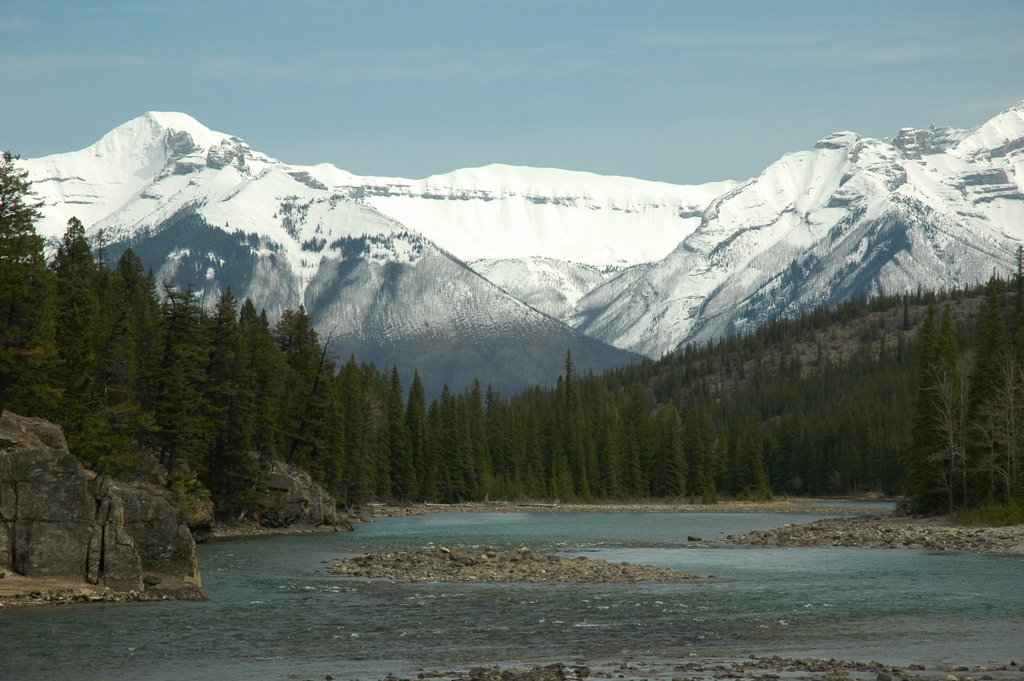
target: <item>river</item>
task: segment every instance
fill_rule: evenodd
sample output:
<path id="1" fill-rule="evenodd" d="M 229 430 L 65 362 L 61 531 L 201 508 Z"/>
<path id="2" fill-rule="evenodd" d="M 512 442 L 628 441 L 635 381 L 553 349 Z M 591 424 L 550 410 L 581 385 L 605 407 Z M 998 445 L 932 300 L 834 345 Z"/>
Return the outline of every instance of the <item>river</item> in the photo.
<path id="1" fill-rule="evenodd" d="M 381 678 L 390 672 L 413 677 L 421 670 L 465 669 L 480 664 L 540 664 L 558 661 L 672 660 L 691 656 L 779 655 L 929 664 L 1006 664 L 1024 654 L 1024 558 L 910 550 L 735 547 L 718 543 L 727 534 L 819 519 L 818 515 L 717 513 L 612 513 L 450 514 L 380 519 L 357 527 L 355 532 L 222 540 L 201 546 L 200 557 L 208 603 L 107 604 L 11 609 L 0 613 L 0 678 L 20 681 L 125 679 L 170 680 Z M 398 583 L 327 574 L 326 565 L 343 555 L 433 545 L 510 548 L 526 545 L 537 551 L 679 568 L 699 573 L 701 580 L 671 584 L 452 584 Z"/>

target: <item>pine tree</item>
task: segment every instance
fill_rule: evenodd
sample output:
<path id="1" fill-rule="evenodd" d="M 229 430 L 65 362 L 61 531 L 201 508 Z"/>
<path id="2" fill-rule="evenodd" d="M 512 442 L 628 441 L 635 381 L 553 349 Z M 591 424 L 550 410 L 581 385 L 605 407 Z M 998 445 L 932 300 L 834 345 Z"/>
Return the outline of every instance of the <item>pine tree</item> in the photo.
<path id="1" fill-rule="evenodd" d="M 752 417 L 748 423 L 739 430 L 735 446 L 735 463 L 734 486 L 741 498 L 770 499 L 771 494 L 764 462 L 764 433 L 763 426 L 760 420 Z"/>
<path id="2" fill-rule="evenodd" d="M 439 402 L 440 410 L 440 429 L 437 444 L 437 451 L 439 466 L 439 486 L 442 499 L 449 502 L 469 501 L 475 498 L 476 480 L 475 471 L 472 465 L 472 444 L 469 426 L 467 399 L 454 395 L 446 383 L 443 387 Z"/>
<path id="3" fill-rule="evenodd" d="M 31 201 L 31 185 L 26 171 L 15 167 L 16 156 L 6 151 L 0 155 L 0 411 L 12 409 L 21 413 L 43 415 L 52 413 L 60 396 L 50 383 L 50 368 L 56 360 L 54 337 L 54 281 L 44 259 L 42 238 L 36 233 L 34 224 L 41 216 L 38 203 Z"/>
<path id="4" fill-rule="evenodd" d="M 1008 349 L 1008 342 L 1005 324 L 1001 313 L 997 286 L 998 282 L 994 279 L 988 283 L 986 295 L 979 312 L 978 329 L 978 345 L 971 377 L 968 410 L 969 417 L 973 419 L 983 407 L 985 403 L 997 392 L 1000 379 L 1001 365 Z"/>
<path id="5" fill-rule="evenodd" d="M 645 474 L 645 464 L 648 453 L 648 444 L 646 440 L 650 397 L 645 387 L 640 382 L 633 382 L 625 399 L 625 405 L 622 411 L 623 427 L 623 446 L 621 478 L 625 494 L 631 498 L 644 497 L 648 490 Z"/>
<path id="6" fill-rule="evenodd" d="M 409 438 L 410 459 L 414 468 L 418 489 L 418 498 L 426 500 L 436 499 L 437 491 L 434 483 L 435 475 L 431 469 L 431 463 L 427 457 L 427 417 L 425 393 L 422 381 L 418 372 L 414 372 L 412 384 L 410 388 L 405 417 L 406 428 Z"/>
<path id="7" fill-rule="evenodd" d="M 126 472 L 134 466 L 133 459 L 124 455 L 142 443 L 153 445 L 157 425 L 152 410 L 155 399 L 155 378 L 157 374 L 161 331 L 160 306 L 152 276 L 143 276 L 142 261 L 128 248 L 118 261 L 116 271 L 100 266 L 98 273 L 101 324 L 97 339 L 95 391 L 102 404 L 102 411 L 107 437 L 106 451 L 96 464 L 98 469 L 113 474 Z"/>
<path id="8" fill-rule="evenodd" d="M 1014 450 L 1016 435 L 1009 435 L 1005 430 L 1016 431 L 1014 423 L 1017 409 L 1014 371 L 1011 367 L 1015 364 L 1000 307 L 997 281 L 993 278 L 988 285 L 985 299 L 979 312 L 978 327 L 978 342 L 973 369 L 970 378 L 967 412 L 971 428 L 968 446 L 972 469 L 977 469 L 979 473 L 972 496 L 978 499 L 991 497 L 1002 492 L 1004 503 L 1009 501 L 1014 454 L 1007 454 L 1005 449 Z"/>
<path id="9" fill-rule="evenodd" d="M 688 490 L 691 497 L 699 497 L 703 503 L 717 503 L 717 491 L 715 483 L 715 474 L 718 456 L 714 427 L 709 414 L 695 402 L 688 407 L 683 434 L 683 448 L 687 461 L 687 471 Z"/>
<path id="10" fill-rule="evenodd" d="M 683 449 L 683 427 L 680 414 L 672 402 L 659 406 L 655 411 L 651 420 L 653 456 L 653 461 L 650 492 L 657 497 L 678 497 L 684 494 L 686 489 L 686 476 Z"/>
<path id="11" fill-rule="evenodd" d="M 938 408 L 938 399 L 935 383 L 938 371 L 938 358 L 936 353 L 937 337 L 934 305 L 929 305 L 918 338 L 919 351 L 918 366 L 918 389 L 913 420 L 913 444 L 906 461 L 907 480 L 906 484 L 910 493 L 912 510 L 919 513 L 934 512 L 946 503 L 947 495 L 940 487 L 937 471 L 932 462 L 933 455 L 943 447 L 934 423 Z"/>
<path id="12" fill-rule="evenodd" d="M 482 387 L 476 378 L 465 397 L 467 428 L 469 443 L 469 463 L 472 475 L 473 486 L 471 490 L 472 498 L 481 499 L 487 495 L 492 476 L 491 457 L 486 429 L 486 421 Z"/>
<path id="13" fill-rule="evenodd" d="M 284 423 L 285 457 L 291 463 L 309 468 L 322 477 L 327 470 L 332 467 L 330 442 L 334 439 L 332 415 L 334 396 L 329 381 L 335 369 L 328 355 L 331 343 L 331 337 L 321 346 L 318 335 L 302 305 L 296 310 L 285 310 L 275 328 L 275 339 L 289 368 L 285 385 L 285 419 Z"/>
<path id="14" fill-rule="evenodd" d="M 371 498 L 374 488 L 372 449 L 367 437 L 369 417 L 369 407 L 362 374 L 352 355 L 338 376 L 341 409 L 344 414 L 344 444 L 345 464 L 341 495 L 347 506 L 357 506 L 365 503 Z"/>
<path id="15" fill-rule="evenodd" d="M 371 472 L 370 478 L 372 482 L 371 494 L 378 499 L 390 498 L 392 493 L 392 478 L 388 413 L 388 394 L 389 390 L 387 377 L 378 372 L 373 364 L 365 364 L 361 366 L 363 384 L 366 396 L 366 415 L 364 425 L 366 430 L 364 446 L 364 450 Z"/>
<path id="16" fill-rule="evenodd" d="M 939 332 L 934 348 L 934 363 L 929 389 L 935 392 L 933 423 L 938 435 L 939 446 L 928 459 L 938 472 L 941 488 L 947 492 L 948 509 L 951 513 L 957 505 L 967 506 L 970 502 L 968 487 L 969 471 L 966 446 L 967 400 L 968 391 L 965 380 L 961 373 L 952 306 L 947 302 L 944 309 Z"/>
<path id="17" fill-rule="evenodd" d="M 165 290 L 166 299 L 162 306 L 163 328 L 160 362 L 154 381 L 155 385 L 154 411 L 158 430 L 153 436 L 163 464 L 172 475 L 196 473 L 203 460 L 209 431 L 206 369 L 207 365 L 208 342 L 204 334 L 203 313 L 195 294 L 190 288 L 183 291 L 167 286 Z"/>
<path id="18" fill-rule="evenodd" d="M 392 493 L 395 498 L 404 501 L 414 500 L 419 492 L 418 487 L 410 434 L 408 429 L 400 379 L 397 367 L 393 367 L 390 375 L 387 410 L 391 471 Z"/>
<path id="19" fill-rule="evenodd" d="M 100 401 L 94 391 L 98 360 L 96 352 L 101 332 L 98 290 L 99 272 L 86 239 L 84 225 L 75 218 L 71 218 L 53 264 L 57 290 L 56 342 L 59 360 L 56 364 L 54 382 L 61 392 L 59 419 L 68 439 L 69 446 L 89 467 L 96 467 L 104 451 L 105 440 Z"/>
<path id="20" fill-rule="evenodd" d="M 252 349 L 244 341 L 236 314 L 236 301 L 229 288 L 221 296 L 209 322 L 210 349 L 206 373 L 209 380 L 207 392 L 211 433 L 206 456 L 204 481 L 213 493 L 218 512 L 232 517 L 249 512 L 255 503 L 254 492 L 259 472 L 258 462 L 254 455 L 257 401 L 255 369 L 250 360 Z"/>
<path id="21" fill-rule="evenodd" d="M 239 312 L 238 323 L 241 371 L 253 379 L 253 420 L 256 425 L 253 436 L 253 447 L 264 462 L 283 457 L 283 421 L 281 406 L 285 398 L 285 384 L 288 367 L 274 340 L 265 310 L 257 313 L 254 305 L 248 297 L 243 303 Z"/>

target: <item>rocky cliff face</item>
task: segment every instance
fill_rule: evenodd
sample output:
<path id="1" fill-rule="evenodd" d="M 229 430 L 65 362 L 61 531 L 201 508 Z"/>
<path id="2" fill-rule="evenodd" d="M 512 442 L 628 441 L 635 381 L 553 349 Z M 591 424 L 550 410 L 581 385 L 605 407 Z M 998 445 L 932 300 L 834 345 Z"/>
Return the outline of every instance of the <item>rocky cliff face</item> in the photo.
<path id="1" fill-rule="evenodd" d="M 265 482 L 265 489 L 262 494 L 261 507 L 255 519 L 260 526 L 275 528 L 297 525 L 305 525 L 313 527 L 326 526 L 348 526 L 346 521 L 340 520 L 336 508 L 336 501 L 308 473 L 286 463 L 278 461 L 266 461 L 262 467 L 262 476 Z"/>
<path id="2" fill-rule="evenodd" d="M 201 584 L 195 544 L 187 526 L 180 521 L 169 492 L 157 486 L 119 482 L 87 470 L 69 452 L 62 431 L 54 424 L 5 412 L 0 417 L 0 566 L 29 577 L 54 577 L 77 580 L 120 591 L 150 592 L 179 598 L 198 597 Z"/>

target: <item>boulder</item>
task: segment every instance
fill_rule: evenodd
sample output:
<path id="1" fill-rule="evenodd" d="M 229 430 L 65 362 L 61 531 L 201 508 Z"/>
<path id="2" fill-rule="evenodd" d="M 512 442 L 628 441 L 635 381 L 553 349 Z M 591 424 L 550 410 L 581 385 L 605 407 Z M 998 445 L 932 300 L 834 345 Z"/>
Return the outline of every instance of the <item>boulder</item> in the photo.
<path id="1" fill-rule="evenodd" d="M 335 499 L 305 471 L 281 461 L 264 461 L 261 466 L 261 479 L 264 480 L 262 502 L 256 518 L 261 525 L 268 527 L 283 527 L 300 524 L 304 524 L 312 526 L 335 525 L 339 523 Z"/>
<path id="2" fill-rule="evenodd" d="M 68 450 L 61 429 L 47 422 L 4 412 L 0 420 L 0 569 L 7 568 L 29 577 L 55 577 L 87 582 L 122 592 L 152 590 L 179 597 L 195 597 L 201 585 L 194 541 L 186 526 L 180 521 L 169 492 L 154 485 L 124 483 L 86 470 Z"/>

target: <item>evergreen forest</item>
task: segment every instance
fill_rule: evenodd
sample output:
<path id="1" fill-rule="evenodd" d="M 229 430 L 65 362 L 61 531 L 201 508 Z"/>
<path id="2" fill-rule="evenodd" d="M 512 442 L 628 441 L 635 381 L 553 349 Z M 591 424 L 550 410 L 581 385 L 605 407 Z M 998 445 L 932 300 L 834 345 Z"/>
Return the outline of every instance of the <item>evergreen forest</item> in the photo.
<path id="1" fill-rule="evenodd" d="M 88 241 L 84 224 L 73 218 L 51 257 L 33 226 L 39 215 L 27 177 L 4 152 L 0 171 L 0 408 L 53 420 L 63 427 L 71 449 L 90 469 L 131 477 L 143 451 L 153 453 L 168 472 L 172 488 L 210 496 L 220 518 L 247 513 L 260 487 L 261 460 L 278 459 L 303 467 L 349 507 L 373 501 L 458 501 L 530 498 L 566 501 L 684 499 L 713 503 L 719 498 L 768 499 L 775 495 L 907 494 L 916 512 L 931 513 L 996 506 L 1019 509 L 1024 503 L 1024 322 L 1021 267 L 972 289 L 859 298 L 771 323 L 756 330 L 598 375 L 579 375 L 567 352 L 563 372 L 550 383 L 506 395 L 480 384 L 449 388 L 429 401 L 418 375 L 404 387 L 397 368 L 360 363 L 329 337 L 319 335 L 301 305 L 271 321 L 253 300 L 237 301 L 229 290 L 212 306 L 204 306 L 192 291 L 165 286 L 130 249 L 110 267 Z"/>

